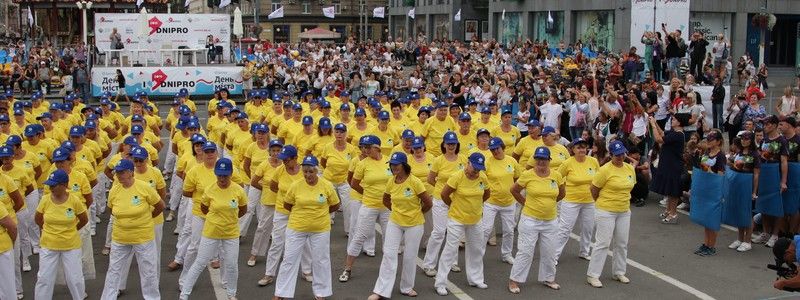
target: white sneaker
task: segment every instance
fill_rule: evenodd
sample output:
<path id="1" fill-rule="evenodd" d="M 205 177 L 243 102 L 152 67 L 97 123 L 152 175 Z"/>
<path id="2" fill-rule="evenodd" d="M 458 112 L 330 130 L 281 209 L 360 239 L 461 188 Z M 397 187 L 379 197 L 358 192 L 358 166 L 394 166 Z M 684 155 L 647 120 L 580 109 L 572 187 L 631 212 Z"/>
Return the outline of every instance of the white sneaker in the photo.
<path id="1" fill-rule="evenodd" d="M 510 255 L 503 257 L 502 261 L 510 265 L 513 265 L 515 261 L 514 257 Z"/>
<path id="2" fill-rule="evenodd" d="M 444 287 L 437 287 L 436 289 L 436 293 L 441 296 L 447 296 L 448 294 L 448 292 L 446 288 Z"/>
<path id="3" fill-rule="evenodd" d="M 313 282 L 313 275 L 310 273 L 303 273 L 303 275 L 302 276 L 305 281 L 309 282 Z"/>
<path id="4" fill-rule="evenodd" d="M 733 241 L 728 247 L 730 249 L 737 249 L 742 243 L 741 241 L 737 240 Z"/>
<path id="5" fill-rule="evenodd" d="M 32 268 L 28 259 L 23 259 L 22 262 L 22 271 L 27 272 L 31 271 L 32 269 Z"/>
<path id="6" fill-rule="evenodd" d="M 765 244 L 766 247 L 772 248 L 777 240 L 778 240 L 778 236 L 774 235 L 772 235 Z"/>
<path id="7" fill-rule="evenodd" d="M 475 287 L 481 289 L 488 289 L 488 285 L 484 283 L 479 283 L 477 284 L 472 285 L 472 284 L 469 286 Z"/>
<path id="8" fill-rule="evenodd" d="M 684 210 L 687 206 L 687 204 L 685 203 L 680 203 L 677 207 L 678 210 Z"/>
<path id="9" fill-rule="evenodd" d="M 752 243 L 759 244 L 766 242 L 769 238 L 770 237 L 769 235 L 765 233 L 762 233 L 756 237 L 752 239 Z"/>
<path id="10" fill-rule="evenodd" d="M 751 243 L 742 242 L 741 245 L 736 248 L 736 251 L 741 252 L 746 252 L 751 250 L 752 248 L 752 247 Z"/>
<path id="11" fill-rule="evenodd" d="M 429 277 L 435 277 L 437 273 L 437 270 L 433 268 L 425 268 L 424 271 L 425 275 Z"/>
<path id="12" fill-rule="evenodd" d="M 96 234 L 96 229 L 90 229 L 90 234 L 91 236 L 95 236 Z"/>
<path id="13" fill-rule="evenodd" d="M 594 277 L 587 277 L 587 283 L 596 288 L 602 288 L 603 286 L 603 285 L 599 279 Z"/>
<path id="14" fill-rule="evenodd" d="M 17 299 L 20 300 L 24 298 L 24 294 L 20 293 L 17 293 Z"/>
<path id="15" fill-rule="evenodd" d="M 628 278 L 624 275 L 614 275 L 612 278 L 617 281 L 622 282 L 620 283 L 626 284 L 630 283 L 630 279 Z"/>
<path id="16" fill-rule="evenodd" d="M 667 200 L 668 199 L 664 198 L 663 199 L 659 201 L 659 205 L 663 207 L 665 207 L 667 204 Z"/>

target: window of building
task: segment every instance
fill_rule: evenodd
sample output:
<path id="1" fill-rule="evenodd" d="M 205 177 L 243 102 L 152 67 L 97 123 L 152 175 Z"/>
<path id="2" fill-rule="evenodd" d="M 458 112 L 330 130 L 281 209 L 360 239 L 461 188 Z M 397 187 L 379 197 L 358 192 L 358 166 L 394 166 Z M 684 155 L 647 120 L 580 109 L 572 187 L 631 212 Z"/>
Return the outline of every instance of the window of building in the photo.
<path id="1" fill-rule="evenodd" d="M 333 0 L 332 3 L 334 7 L 335 11 L 335 14 L 341 14 L 342 10 L 342 5 L 340 1 L 338 0 Z"/>
<path id="2" fill-rule="evenodd" d="M 283 6 L 281 2 L 281 0 L 272 0 L 271 6 L 271 10 L 274 11 L 278 10 L 279 9 Z"/>
<path id="3" fill-rule="evenodd" d="M 311 14 L 311 3 L 307 1 L 305 1 L 301 3 L 301 7 L 302 9 L 301 13 L 304 14 Z"/>
<path id="4" fill-rule="evenodd" d="M 289 42 L 290 32 L 290 26 L 288 25 L 274 25 L 273 28 L 273 41 L 277 43 L 284 42 Z"/>

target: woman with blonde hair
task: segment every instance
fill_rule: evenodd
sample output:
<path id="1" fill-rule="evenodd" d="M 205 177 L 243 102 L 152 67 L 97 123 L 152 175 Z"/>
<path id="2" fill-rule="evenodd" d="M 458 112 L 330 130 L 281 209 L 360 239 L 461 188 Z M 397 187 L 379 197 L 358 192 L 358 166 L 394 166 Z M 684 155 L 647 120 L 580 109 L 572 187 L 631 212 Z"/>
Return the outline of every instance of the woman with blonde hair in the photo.
<path id="1" fill-rule="evenodd" d="M 792 86 L 788 86 L 784 88 L 784 93 L 781 97 L 778 104 L 778 115 L 781 119 L 785 117 L 793 116 L 798 112 L 798 108 L 797 97 L 793 93 Z"/>

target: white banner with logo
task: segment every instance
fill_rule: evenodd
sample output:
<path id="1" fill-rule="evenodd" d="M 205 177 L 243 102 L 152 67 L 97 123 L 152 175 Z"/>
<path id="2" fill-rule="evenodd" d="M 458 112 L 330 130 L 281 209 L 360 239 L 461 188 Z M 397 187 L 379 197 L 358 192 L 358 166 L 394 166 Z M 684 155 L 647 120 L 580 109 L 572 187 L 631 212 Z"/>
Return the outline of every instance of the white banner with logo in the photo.
<path id="1" fill-rule="evenodd" d="M 96 46 L 101 50 L 111 49 L 110 38 L 112 31 L 116 28 L 126 49 L 148 49 L 152 50 L 165 49 L 176 49 L 181 46 L 192 49 L 205 48 L 207 36 L 213 36 L 214 44 L 223 47 L 223 58 L 230 57 L 231 25 L 230 16 L 225 14 L 147 14 L 149 32 L 147 36 L 141 37 L 137 34 L 139 13 L 120 14 L 95 13 L 95 27 Z"/>
<path id="2" fill-rule="evenodd" d="M 641 39 L 644 32 L 649 31 L 655 31 L 662 32 L 661 27 L 664 23 L 668 32 L 672 32 L 676 29 L 681 29 L 684 40 L 689 43 L 689 27 L 690 0 L 631 0 L 631 26 L 630 35 L 631 45 L 637 47 L 637 53 L 643 55 L 645 46 L 641 43 Z"/>
<path id="3" fill-rule="evenodd" d="M 106 90 L 115 95 L 119 89 L 115 70 L 120 69 L 125 79 L 125 90 L 128 95 L 132 95 L 138 91 L 146 91 L 149 95 L 162 96 L 172 96 L 185 87 L 191 95 L 212 95 L 217 88 L 227 88 L 231 94 L 242 94 L 242 73 L 243 67 L 234 66 L 196 67 L 100 67 L 92 68 L 92 94 L 97 97 Z"/>

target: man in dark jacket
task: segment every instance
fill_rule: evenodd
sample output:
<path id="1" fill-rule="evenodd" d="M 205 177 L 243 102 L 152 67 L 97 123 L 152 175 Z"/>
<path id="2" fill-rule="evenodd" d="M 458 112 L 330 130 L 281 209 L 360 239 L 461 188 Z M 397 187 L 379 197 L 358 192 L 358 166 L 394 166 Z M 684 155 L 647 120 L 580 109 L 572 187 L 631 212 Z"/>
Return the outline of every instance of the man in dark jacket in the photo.
<path id="1" fill-rule="evenodd" d="M 723 105 L 726 92 L 719 77 L 714 77 L 714 85 L 711 96 L 713 117 L 713 128 L 721 128 L 723 121 L 722 117 L 723 111 Z"/>
<path id="2" fill-rule="evenodd" d="M 692 35 L 691 42 L 689 46 L 691 50 L 690 55 L 690 69 L 689 73 L 695 76 L 696 82 L 704 82 L 703 65 L 707 51 L 706 47 L 709 45 L 709 42 L 706 40 L 701 32 L 697 31 Z"/>

